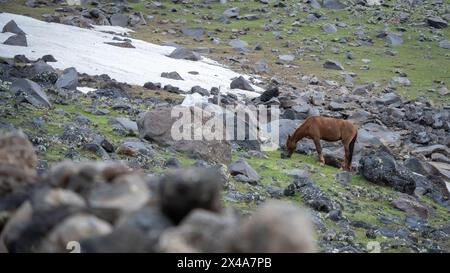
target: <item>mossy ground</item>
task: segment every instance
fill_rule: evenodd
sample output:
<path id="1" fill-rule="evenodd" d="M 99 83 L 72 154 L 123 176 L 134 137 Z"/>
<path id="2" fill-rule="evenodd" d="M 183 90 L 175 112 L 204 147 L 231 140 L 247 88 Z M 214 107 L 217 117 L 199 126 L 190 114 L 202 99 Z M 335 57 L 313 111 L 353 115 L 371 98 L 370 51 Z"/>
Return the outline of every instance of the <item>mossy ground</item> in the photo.
<path id="1" fill-rule="evenodd" d="M 312 180 L 320 189 L 328 194 L 331 199 L 344 206 L 342 212 L 344 217 L 351 221 L 363 221 L 374 226 L 387 226 L 379 221 L 381 216 L 395 217 L 401 224 L 406 216 L 405 212 L 396 209 L 391 205 L 390 200 L 396 196 L 397 192 L 390 188 L 374 184 L 366 180 L 358 174 L 354 173 L 351 174 L 351 182 L 347 185 L 343 185 L 336 181 L 335 177 L 337 173 L 342 172 L 337 168 L 326 165 L 322 167 L 319 165 L 315 157 L 296 153 L 289 159 L 281 159 L 279 151 L 275 151 L 265 153 L 269 157 L 265 159 L 255 158 L 246 158 L 247 162 L 256 170 L 261 177 L 260 184 L 286 188 L 294 179 L 286 174 L 288 171 L 294 169 L 305 169 L 310 171 Z M 441 227 L 447 224 L 450 216 L 450 212 L 427 197 L 420 197 L 421 201 L 434 209 L 427 220 L 430 225 L 434 227 Z M 257 191 L 262 195 L 269 199 L 270 197 L 263 187 L 236 182 L 238 189 L 243 192 L 250 191 Z M 361 228 L 354 228 L 355 234 L 355 243 L 359 243 L 364 245 L 373 240 L 366 237 L 366 230 Z M 244 203 L 233 204 L 232 205 L 248 212 L 252 211 L 257 205 L 253 203 L 249 203 L 246 207 Z M 282 200 L 286 200 L 297 204 L 306 205 L 297 193 L 294 197 L 281 197 Z M 338 231 L 343 230 L 338 224 L 328 219 L 324 219 L 327 226 L 332 227 Z M 392 243 L 393 239 L 384 237 L 379 235 L 376 240 L 380 243 L 384 241 Z M 234 153 L 234 159 L 239 158 L 239 153 Z M 401 251 L 401 249 L 392 249 L 389 251 Z"/>
<path id="2" fill-rule="evenodd" d="M 269 75 L 276 75 L 294 85 L 298 83 L 300 74 L 314 74 L 324 78 L 330 78 L 343 82 L 340 71 L 328 70 L 322 67 L 323 61 L 327 59 L 337 60 L 343 64 L 346 71 L 356 72 L 357 76 L 353 79 L 356 85 L 375 81 L 378 85 L 375 91 L 380 91 L 396 75 L 394 71 L 398 70 L 406 74 L 411 83 L 408 87 L 399 86 L 396 91 L 410 99 L 424 96 L 436 104 L 448 104 L 450 100 L 449 96 L 441 96 L 436 92 L 430 91 L 447 85 L 450 80 L 450 51 L 438 46 L 438 40 L 450 38 L 450 28 L 438 30 L 425 26 L 414 26 L 393 22 L 385 25 L 369 23 L 369 13 L 362 11 L 358 14 L 351 14 L 346 10 L 316 10 L 325 17 L 310 24 L 303 23 L 299 28 L 290 26 L 296 20 L 306 18 L 307 14 L 299 11 L 295 16 L 286 16 L 286 11 L 280 8 L 255 20 L 241 20 L 231 19 L 231 24 L 223 24 L 215 20 L 204 20 L 201 16 L 208 15 L 216 18 L 226 9 L 232 7 L 241 7 L 241 15 L 263 7 L 260 3 L 248 1 L 228 1 L 227 5 L 213 4 L 201 9 L 199 5 L 189 4 L 189 9 L 184 10 L 182 5 L 176 5 L 168 1 L 161 1 L 167 8 L 164 15 L 156 14 L 154 19 L 146 26 L 139 26 L 133 36 L 151 42 L 160 42 L 170 40 L 188 46 L 196 47 L 205 46 L 214 48 L 209 56 L 219 60 L 238 54 L 228 44 L 234 30 L 249 28 L 248 33 L 239 37 L 248 43 L 250 49 L 258 43 L 262 45 L 262 51 L 250 51 L 245 57 L 251 64 L 262 58 L 268 59 L 272 71 Z M 205 29 L 205 33 L 212 32 L 223 42 L 214 46 L 208 38 L 197 41 L 179 34 L 168 34 L 165 30 L 182 27 L 201 27 Z M 402 27 L 404 44 L 397 46 L 389 46 L 381 39 L 374 36 L 385 27 L 398 33 L 397 27 Z M 358 25 L 364 27 L 365 32 L 375 43 L 371 46 L 356 46 L 353 33 Z M 299 47 L 305 50 L 290 64 L 296 69 L 290 69 L 276 63 L 279 54 L 291 54 Z M 345 28 L 339 28 L 336 33 L 328 34 L 323 32 L 321 28 L 325 23 L 336 23 L 337 18 L 349 26 Z M 423 19 L 422 11 L 429 5 L 425 3 L 417 8 L 411 10 L 411 18 L 418 20 Z M 283 22 L 270 31 L 264 31 L 264 25 L 277 18 L 281 18 Z M 145 2 L 132 5 L 138 11 L 148 13 L 150 9 L 145 8 Z M 363 59 L 370 59 L 368 71 L 360 69 L 364 64 Z M 344 45 L 335 41 L 346 36 L 350 41 Z M 354 60 L 347 60 L 343 54 L 351 50 Z M 392 8 L 380 7 L 379 10 L 387 13 L 392 12 Z M 398 55 L 390 56 L 384 52 L 388 50 L 396 51 Z M 433 40 L 419 41 L 420 34 Z M 273 31 L 280 32 L 282 39 L 276 39 Z M 293 46 L 288 48 L 284 46 L 288 42 L 293 42 Z M 177 23 L 176 19 L 184 19 L 186 23 Z M 157 24 L 162 20 L 167 20 L 167 24 Z M 331 48 L 337 48 L 339 53 L 333 53 Z M 289 5 L 297 1 L 284 1 Z M 176 8 L 178 12 L 171 12 L 170 8 Z M 287 34 L 288 29 L 293 29 L 292 34 Z M 319 43 L 324 46 L 319 49 Z"/>

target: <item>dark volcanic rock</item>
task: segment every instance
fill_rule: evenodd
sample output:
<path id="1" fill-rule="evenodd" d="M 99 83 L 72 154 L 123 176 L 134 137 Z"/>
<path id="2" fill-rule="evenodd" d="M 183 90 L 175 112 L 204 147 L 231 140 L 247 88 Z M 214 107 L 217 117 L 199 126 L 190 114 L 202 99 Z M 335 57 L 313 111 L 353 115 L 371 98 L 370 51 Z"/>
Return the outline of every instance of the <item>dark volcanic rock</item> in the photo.
<path id="1" fill-rule="evenodd" d="M 412 194 L 416 187 L 415 178 L 411 171 L 410 171 L 400 163 L 395 161 L 394 157 L 390 153 L 384 146 L 381 146 L 374 151 L 370 155 L 361 157 L 360 163 L 361 167 L 361 173 L 363 177 L 372 182 L 377 184 L 386 185 L 392 187 L 396 190 L 405 193 Z"/>
<path id="2" fill-rule="evenodd" d="M 323 8 L 332 9 L 343 9 L 347 6 L 338 0 L 323 0 L 322 6 Z"/>
<path id="3" fill-rule="evenodd" d="M 344 70 L 343 66 L 338 62 L 333 60 L 327 60 L 323 65 L 324 68 L 329 69 L 340 70 Z"/>
<path id="4" fill-rule="evenodd" d="M 230 88 L 233 89 L 239 89 L 251 91 L 254 91 L 253 87 L 250 84 L 243 76 L 241 76 L 233 80 L 230 84 Z"/>
<path id="5" fill-rule="evenodd" d="M 183 34 L 191 37 L 198 38 L 204 35 L 204 29 L 202 28 L 182 28 L 181 31 Z"/>
<path id="6" fill-rule="evenodd" d="M 161 77 L 175 80 L 184 80 L 177 72 L 173 71 L 174 72 L 163 72 L 161 75 Z"/>
<path id="7" fill-rule="evenodd" d="M 269 101 L 270 99 L 274 97 L 278 97 L 279 93 L 279 88 L 276 86 L 269 88 L 261 94 L 260 99 L 260 101 L 265 102 Z"/>
<path id="8" fill-rule="evenodd" d="M 19 35 L 25 35 L 26 33 L 21 29 L 18 26 L 14 20 L 10 20 L 3 28 L 2 33 L 9 32 L 9 33 L 13 33 Z"/>
<path id="9" fill-rule="evenodd" d="M 189 169 L 180 169 L 167 172 L 161 179 L 159 183 L 159 197 L 161 209 L 174 223 L 178 223 L 193 210 L 197 208 L 201 208 L 207 210 L 216 212 L 220 210 L 220 190 L 221 184 L 218 178 L 220 177 L 217 170 L 213 169 L 187 168 Z"/>
<path id="10" fill-rule="evenodd" d="M 234 228 L 238 224 L 239 218 L 231 209 L 221 213 L 216 213 L 202 209 L 193 209 L 177 227 L 167 230 L 161 237 L 159 243 L 159 247 L 162 252 L 172 253 L 189 252 L 212 253 L 221 252 L 225 252 L 225 246 L 227 239 L 224 237 L 229 234 Z"/>
<path id="11" fill-rule="evenodd" d="M 24 99 L 35 106 L 52 107 L 47 96 L 40 86 L 36 83 L 30 80 L 26 79 L 18 79 L 13 82 L 11 86 L 10 91 L 16 94 L 16 96 L 22 93 L 25 95 Z"/>
<path id="12" fill-rule="evenodd" d="M 145 83 L 143 87 L 147 89 L 155 90 L 160 89 L 161 89 L 161 83 L 158 83 L 148 82 L 146 83 Z"/>
<path id="13" fill-rule="evenodd" d="M 430 17 L 426 19 L 427 24 L 435 28 L 437 28 L 439 29 L 448 27 L 448 22 L 444 20 L 440 17 Z"/>
<path id="14" fill-rule="evenodd" d="M 127 15 L 116 13 L 118 14 L 113 14 L 110 18 L 110 22 L 112 26 L 117 26 L 126 27 L 128 24 L 128 17 Z"/>
<path id="15" fill-rule="evenodd" d="M 284 194 L 288 196 L 292 195 L 298 192 L 304 201 L 315 210 L 325 212 L 329 212 L 335 208 L 329 196 L 318 187 L 315 184 L 308 175 L 305 175 L 301 177 L 296 177 L 293 183 L 288 186 L 284 191 Z"/>
<path id="16" fill-rule="evenodd" d="M 257 173 L 246 161 L 242 159 L 238 159 L 238 160 L 230 164 L 229 169 L 231 175 L 233 176 L 242 175 L 246 177 L 248 183 L 256 183 L 260 179 Z"/>
<path id="17" fill-rule="evenodd" d="M 180 48 L 177 48 L 168 56 L 175 59 L 182 59 L 195 61 L 199 61 L 201 58 L 200 54 L 197 54 L 199 53 L 187 49 L 182 47 L 178 47 Z"/>
<path id="18" fill-rule="evenodd" d="M 428 208 L 424 205 L 419 202 L 416 198 L 405 194 L 400 196 L 392 201 L 392 205 L 396 208 L 400 210 L 404 211 L 408 214 L 413 214 L 425 219 L 428 217 Z"/>
<path id="19" fill-rule="evenodd" d="M 26 36 L 24 35 L 14 35 L 10 37 L 2 44 L 14 46 L 21 46 L 26 47 L 28 46 Z"/>
<path id="20" fill-rule="evenodd" d="M 63 73 L 58 79 L 55 84 L 57 88 L 62 88 L 70 90 L 74 90 L 77 88 L 78 84 L 78 74 L 77 70 L 73 67 L 64 70 Z"/>

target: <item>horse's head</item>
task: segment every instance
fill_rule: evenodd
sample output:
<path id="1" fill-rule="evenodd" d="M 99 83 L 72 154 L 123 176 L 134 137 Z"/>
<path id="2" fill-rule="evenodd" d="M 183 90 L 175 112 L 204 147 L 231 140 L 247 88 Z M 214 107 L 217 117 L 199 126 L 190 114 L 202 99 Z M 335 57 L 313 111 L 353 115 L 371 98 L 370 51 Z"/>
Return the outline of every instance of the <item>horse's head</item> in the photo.
<path id="1" fill-rule="evenodd" d="M 290 158 L 295 150 L 296 148 L 296 143 L 293 138 L 289 135 L 288 136 L 286 140 L 285 149 L 286 150 L 283 150 L 281 154 L 281 158 Z"/>

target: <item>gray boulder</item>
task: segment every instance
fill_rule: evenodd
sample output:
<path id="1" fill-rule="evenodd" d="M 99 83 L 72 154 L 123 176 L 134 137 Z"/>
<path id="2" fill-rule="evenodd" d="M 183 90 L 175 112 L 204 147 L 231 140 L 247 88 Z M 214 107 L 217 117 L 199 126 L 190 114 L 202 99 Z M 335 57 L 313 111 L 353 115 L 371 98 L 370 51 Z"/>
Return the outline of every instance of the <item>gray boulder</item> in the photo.
<path id="1" fill-rule="evenodd" d="M 117 14 L 113 14 L 110 18 L 110 22 L 112 26 L 117 26 L 126 27 L 128 24 L 128 16 L 124 14 L 116 13 Z"/>
<path id="2" fill-rule="evenodd" d="M 18 26 L 14 20 L 10 20 L 3 28 L 2 33 L 9 32 L 9 33 L 13 33 L 19 35 L 25 35 L 26 33 L 21 29 Z"/>
<path id="3" fill-rule="evenodd" d="M 55 84 L 57 88 L 62 88 L 70 90 L 74 90 L 77 88 L 78 84 L 78 74 L 77 70 L 73 67 L 71 67 L 64 70 L 63 73 L 58 79 Z"/>
<path id="4" fill-rule="evenodd" d="M 229 18 L 234 18 L 238 16 L 239 16 L 240 12 L 240 9 L 238 7 L 234 7 L 232 8 L 226 9 L 223 13 L 223 15 Z"/>
<path id="5" fill-rule="evenodd" d="M 182 59 L 195 61 L 199 61 L 201 58 L 200 54 L 196 52 L 192 51 L 182 47 L 178 47 L 180 48 L 176 48 L 169 56 L 171 58 L 178 59 Z"/>
<path id="6" fill-rule="evenodd" d="M 340 70 L 344 70 L 344 68 L 339 62 L 332 60 L 326 60 L 326 61 L 323 65 L 324 68 L 329 69 Z"/>
<path id="7" fill-rule="evenodd" d="M 450 41 L 448 40 L 443 40 L 439 42 L 439 47 L 447 49 L 450 49 Z"/>
<path id="8" fill-rule="evenodd" d="M 409 194 L 413 194 L 416 187 L 415 178 L 411 171 L 395 160 L 388 150 L 384 146 L 380 145 L 377 149 L 368 155 L 364 156 L 360 159 L 361 171 L 362 176 L 369 181 L 381 185 L 390 186 L 396 190 L 402 192 Z"/>
<path id="9" fill-rule="evenodd" d="M 323 8 L 332 9 L 343 9 L 347 6 L 338 0 L 323 0 L 322 2 L 322 6 Z"/>
<path id="10" fill-rule="evenodd" d="M 229 45 L 232 47 L 236 49 L 243 49 L 247 47 L 248 47 L 248 43 L 242 40 L 238 39 L 232 39 L 231 41 L 230 39 Z"/>
<path id="11" fill-rule="evenodd" d="M 255 91 L 254 89 L 246 79 L 242 76 L 239 77 L 233 80 L 230 84 L 230 88 L 233 89 L 239 89 L 251 91 Z"/>
<path id="12" fill-rule="evenodd" d="M 11 86 L 10 91 L 18 95 L 19 92 L 23 92 L 25 96 L 25 100 L 35 106 L 44 107 L 52 107 L 47 96 L 40 86 L 36 83 L 30 80 L 26 79 L 18 79 L 13 82 Z"/>
<path id="13" fill-rule="evenodd" d="M 199 140 L 183 139 L 174 139 L 171 130 L 176 121 L 178 126 L 180 121 L 175 117 L 171 117 L 171 112 L 174 111 L 188 115 L 188 114 L 195 115 L 199 113 L 199 111 L 194 111 L 194 108 L 180 107 L 172 107 L 161 108 L 148 112 L 137 121 L 139 133 L 141 137 L 165 146 L 169 146 L 180 152 L 186 152 L 190 156 L 209 161 L 225 163 L 231 161 L 231 147 L 229 141 L 219 140 L 210 140 L 204 137 Z M 187 127 L 181 128 L 186 130 L 193 129 L 193 124 L 182 124 Z M 205 124 L 207 120 L 211 120 L 211 118 L 207 119 L 203 117 L 195 117 L 195 119 L 201 120 Z"/>
<path id="14" fill-rule="evenodd" d="M 239 219 L 231 210 L 227 210 L 221 213 L 214 213 L 210 211 L 202 209 L 195 209 L 189 213 L 179 226 L 169 229 L 162 234 L 159 244 L 159 247 L 162 252 L 174 253 L 187 252 L 213 253 L 226 251 L 226 237 L 238 223 Z"/>
<path id="15" fill-rule="evenodd" d="M 160 202 L 161 211 L 176 224 L 180 223 L 192 210 L 199 208 L 214 212 L 221 211 L 220 200 L 220 189 L 222 183 L 218 169 L 200 168 L 189 168 L 185 169 L 178 169 L 169 171 L 159 180 L 158 195 Z"/>
<path id="16" fill-rule="evenodd" d="M 175 80 L 185 80 L 175 71 L 171 71 L 173 72 L 165 72 L 161 73 L 161 77 Z"/>
<path id="17" fill-rule="evenodd" d="M 430 17 L 426 19 L 427 24 L 432 27 L 439 29 L 445 28 L 448 27 L 448 22 L 446 21 L 440 17 L 434 16 L 436 17 Z"/>
<path id="18" fill-rule="evenodd" d="M 337 32 L 337 30 L 336 25 L 328 23 L 322 26 L 322 30 L 326 33 L 333 33 Z"/>
<path id="19" fill-rule="evenodd" d="M 225 241 L 228 245 L 228 252 L 237 253 L 273 253 L 280 252 L 307 253 L 316 252 L 317 248 L 314 237 L 314 229 L 312 223 L 311 217 L 307 211 L 297 206 L 276 201 L 272 201 L 259 207 L 251 217 L 232 232 L 229 239 Z"/>
<path id="20" fill-rule="evenodd" d="M 114 117 L 116 118 L 111 118 L 108 122 L 109 124 L 114 126 L 114 127 L 122 129 L 128 132 L 137 133 L 138 131 L 137 123 L 133 121 L 126 117 Z"/>
<path id="21" fill-rule="evenodd" d="M 204 35 L 204 29 L 199 27 L 197 28 L 182 28 L 181 31 L 183 34 L 191 37 L 198 38 Z"/>
<path id="22" fill-rule="evenodd" d="M 252 184 L 258 182 L 260 178 L 255 170 L 243 159 L 239 159 L 230 164 L 229 169 L 230 173 L 232 176 L 241 175 L 245 176 L 247 178 L 247 182 Z"/>
<path id="23" fill-rule="evenodd" d="M 7 45 L 16 46 L 21 46 L 26 47 L 28 46 L 26 36 L 21 34 L 19 35 L 14 35 L 8 38 L 3 44 Z"/>

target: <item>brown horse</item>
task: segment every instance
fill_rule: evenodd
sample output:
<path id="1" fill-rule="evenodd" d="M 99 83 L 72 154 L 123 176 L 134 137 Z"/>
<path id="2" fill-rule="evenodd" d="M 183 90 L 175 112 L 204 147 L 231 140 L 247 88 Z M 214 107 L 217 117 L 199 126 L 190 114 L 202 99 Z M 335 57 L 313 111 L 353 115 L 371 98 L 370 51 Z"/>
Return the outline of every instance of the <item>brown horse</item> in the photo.
<path id="1" fill-rule="evenodd" d="M 297 128 L 293 135 L 288 135 L 286 142 L 286 151 L 281 154 L 282 158 L 290 157 L 296 148 L 297 142 L 306 137 L 311 139 L 314 141 L 317 152 L 319 156 L 320 165 L 323 166 L 325 163 L 320 142 L 321 139 L 332 142 L 341 140 L 344 146 L 345 153 L 345 157 L 343 165 L 343 169 L 350 171 L 354 146 L 357 136 L 358 131 L 356 127 L 351 121 L 327 117 L 315 116 L 307 118 L 301 126 Z"/>

